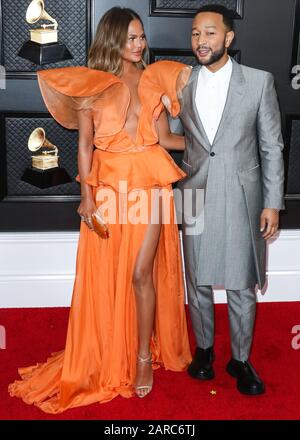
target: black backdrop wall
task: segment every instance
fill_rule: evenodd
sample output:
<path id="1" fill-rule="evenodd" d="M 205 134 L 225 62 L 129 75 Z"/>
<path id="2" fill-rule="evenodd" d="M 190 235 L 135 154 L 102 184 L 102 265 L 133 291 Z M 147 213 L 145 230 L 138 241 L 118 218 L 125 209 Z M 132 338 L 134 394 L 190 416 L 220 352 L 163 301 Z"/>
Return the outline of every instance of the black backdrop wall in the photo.
<path id="1" fill-rule="evenodd" d="M 190 30 L 192 10 L 206 3 L 223 3 L 234 10 L 236 17 L 236 36 L 232 55 L 243 64 L 270 71 L 274 74 L 281 107 L 285 142 L 286 190 L 286 211 L 281 214 L 281 228 L 300 228 L 300 89 L 292 87 L 292 67 L 300 64 L 300 0 L 197 0 L 193 1 L 179 0 L 61 0 L 45 0 L 46 10 L 59 21 L 60 40 L 64 41 L 74 56 L 74 60 L 44 66 L 43 68 L 85 64 L 89 45 L 100 17 L 109 8 L 116 5 L 131 7 L 137 11 L 143 19 L 153 59 L 165 58 L 182 60 L 190 64 L 195 62 L 190 53 Z M 6 70 L 6 88 L 0 90 L 0 231 L 25 231 L 76 230 L 79 226 L 79 219 L 76 212 L 79 198 L 79 187 L 75 181 L 43 190 L 22 181 L 21 177 L 24 169 L 30 165 L 30 153 L 27 147 L 28 136 L 35 127 L 43 126 L 50 141 L 59 146 L 61 164 L 74 179 L 77 172 L 76 161 L 77 132 L 62 129 L 47 112 L 40 95 L 35 72 L 39 67 L 17 56 L 18 49 L 28 37 L 29 26 L 24 19 L 29 0 L 0 0 L 1 15 L 0 44 L 1 64 Z M 177 161 L 181 158 L 174 156 Z"/>

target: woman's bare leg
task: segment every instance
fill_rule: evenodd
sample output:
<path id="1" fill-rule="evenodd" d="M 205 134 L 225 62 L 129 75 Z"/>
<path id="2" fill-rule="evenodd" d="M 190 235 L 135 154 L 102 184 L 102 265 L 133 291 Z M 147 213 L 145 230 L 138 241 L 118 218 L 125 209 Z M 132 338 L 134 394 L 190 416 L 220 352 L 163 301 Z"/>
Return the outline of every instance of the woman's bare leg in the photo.
<path id="1" fill-rule="evenodd" d="M 159 200 L 159 207 L 158 224 L 149 224 L 141 247 L 138 254 L 134 269 L 133 282 L 136 298 L 139 342 L 138 347 L 138 354 L 140 358 L 147 359 L 151 356 L 150 351 L 150 342 L 153 330 L 155 311 L 155 292 L 153 280 L 153 266 L 161 229 L 161 200 Z M 135 387 L 142 386 L 152 385 L 153 379 L 152 366 L 150 362 L 145 362 L 137 361 L 137 369 Z M 139 397 L 144 397 L 150 390 L 145 387 L 136 391 Z"/>

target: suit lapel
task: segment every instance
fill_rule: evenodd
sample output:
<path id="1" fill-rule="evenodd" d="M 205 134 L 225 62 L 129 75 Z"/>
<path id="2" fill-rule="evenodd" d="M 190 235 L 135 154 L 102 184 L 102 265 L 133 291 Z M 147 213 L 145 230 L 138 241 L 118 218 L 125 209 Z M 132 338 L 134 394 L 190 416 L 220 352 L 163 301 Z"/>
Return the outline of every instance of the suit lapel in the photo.
<path id="1" fill-rule="evenodd" d="M 236 113 L 241 111 L 243 99 L 245 92 L 245 87 L 243 87 L 245 83 L 245 79 L 240 65 L 236 61 L 231 58 L 233 64 L 232 67 L 232 74 L 230 82 L 226 101 L 224 109 L 219 126 L 216 133 L 213 143 L 213 145 L 217 142 L 219 137 L 222 137 L 223 133 L 226 128 L 226 125 L 229 120 L 232 120 L 235 114 Z"/>
<path id="2" fill-rule="evenodd" d="M 205 130 L 201 120 L 199 116 L 198 110 L 196 104 L 196 93 L 197 89 L 198 77 L 202 66 L 197 66 L 199 67 L 194 68 L 190 82 L 189 93 L 189 97 L 190 103 L 189 108 L 191 109 L 190 116 L 197 130 L 201 144 L 209 151 L 211 150 L 211 145 L 208 138 Z"/>

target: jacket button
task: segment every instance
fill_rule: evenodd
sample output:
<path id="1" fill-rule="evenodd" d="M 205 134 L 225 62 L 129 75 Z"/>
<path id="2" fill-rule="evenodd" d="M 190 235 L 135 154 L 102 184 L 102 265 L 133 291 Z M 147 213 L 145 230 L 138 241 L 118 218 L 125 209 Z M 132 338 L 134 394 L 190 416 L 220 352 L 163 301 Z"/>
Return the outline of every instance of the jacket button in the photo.
<path id="1" fill-rule="evenodd" d="M 216 155 L 214 154 L 216 153 L 212 152 L 211 151 L 210 156 L 214 157 Z"/>

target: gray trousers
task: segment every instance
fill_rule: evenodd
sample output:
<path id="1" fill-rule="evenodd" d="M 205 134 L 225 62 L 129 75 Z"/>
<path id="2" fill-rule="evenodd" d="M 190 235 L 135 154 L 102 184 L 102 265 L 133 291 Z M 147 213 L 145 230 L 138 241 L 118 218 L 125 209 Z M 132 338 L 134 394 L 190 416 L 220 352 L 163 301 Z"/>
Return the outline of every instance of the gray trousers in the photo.
<path id="1" fill-rule="evenodd" d="M 253 328 L 255 319 L 256 301 L 255 289 L 250 288 L 243 290 L 227 290 L 228 309 L 230 325 L 231 345 L 232 357 L 237 360 L 244 361 L 248 360 L 252 342 Z M 196 289 L 192 289 L 189 285 L 188 292 L 189 310 L 198 347 L 205 349 L 214 345 L 214 312 L 213 295 L 211 286 L 196 286 Z"/>
<path id="2" fill-rule="evenodd" d="M 183 240 L 184 245 L 185 273 L 188 297 L 189 311 L 198 347 L 205 349 L 214 345 L 214 308 L 212 286 L 197 286 L 196 279 L 196 263 L 197 259 L 194 251 L 193 240 L 187 239 Z M 226 290 L 227 296 L 229 319 L 230 323 L 231 345 L 232 357 L 237 360 L 242 361 L 248 360 L 249 354 L 251 349 L 256 310 L 256 300 L 255 287 L 242 290 Z"/>

